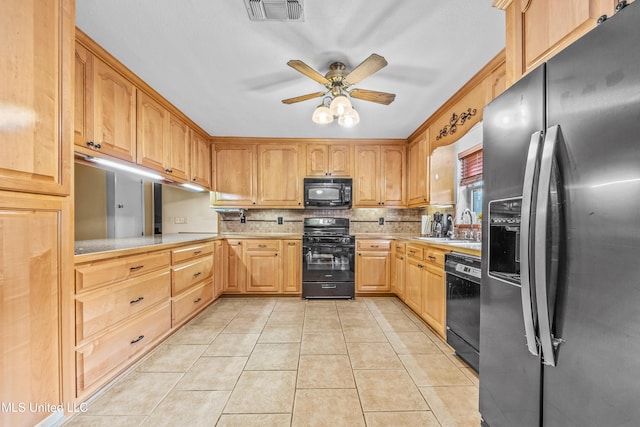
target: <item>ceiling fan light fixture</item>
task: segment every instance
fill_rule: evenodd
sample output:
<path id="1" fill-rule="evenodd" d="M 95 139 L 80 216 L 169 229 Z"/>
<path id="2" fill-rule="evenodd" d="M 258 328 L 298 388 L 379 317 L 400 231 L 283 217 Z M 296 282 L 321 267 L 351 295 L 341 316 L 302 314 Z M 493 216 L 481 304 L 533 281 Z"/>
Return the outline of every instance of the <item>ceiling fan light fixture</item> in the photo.
<path id="1" fill-rule="evenodd" d="M 328 124 L 334 121 L 334 117 L 331 113 L 329 108 L 323 104 L 320 104 L 314 111 L 312 117 L 313 122 L 319 124 Z"/>
<path id="2" fill-rule="evenodd" d="M 329 108 L 333 116 L 343 116 L 352 109 L 352 105 L 347 96 L 343 94 L 338 94 L 340 95 L 335 96 L 331 102 Z"/>
<path id="3" fill-rule="evenodd" d="M 355 109 L 351 108 L 348 112 L 340 116 L 338 120 L 339 125 L 348 128 L 352 127 L 358 124 L 360 120 L 359 115 Z"/>

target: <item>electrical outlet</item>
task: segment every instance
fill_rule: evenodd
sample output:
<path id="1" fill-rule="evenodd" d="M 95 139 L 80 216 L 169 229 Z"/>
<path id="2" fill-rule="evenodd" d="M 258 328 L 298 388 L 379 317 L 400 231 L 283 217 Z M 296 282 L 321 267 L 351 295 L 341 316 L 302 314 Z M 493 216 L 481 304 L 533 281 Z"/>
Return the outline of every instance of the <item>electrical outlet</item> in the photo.
<path id="1" fill-rule="evenodd" d="M 187 224 L 186 217 L 175 217 L 174 219 L 174 223 L 177 224 Z"/>
<path id="2" fill-rule="evenodd" d="M 283 223 L 283 217 L 277 217 L 277 223 L 280 225 L 284 224 Z"/>
<path id="3" fill-rule="evenodd" d="M 384 218 L 382 217 L 380 217 L 378 221 L 379 225 L 384 225 Z"/>

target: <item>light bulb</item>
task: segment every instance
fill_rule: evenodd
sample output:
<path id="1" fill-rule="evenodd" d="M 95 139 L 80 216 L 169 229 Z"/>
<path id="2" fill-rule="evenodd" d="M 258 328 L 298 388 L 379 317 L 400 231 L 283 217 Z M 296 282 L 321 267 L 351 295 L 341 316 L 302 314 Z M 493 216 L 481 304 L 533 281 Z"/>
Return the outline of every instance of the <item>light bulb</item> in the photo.
<path id="1" fill-rule="evenodd" d="M 323 105 L 319 105 L 314 111 L 312 117 L 313 122 L 320 124 L 326 124 L 330 123 L 335 119 L 331 113 L 329 108 Z"/>
<path id="2" fill-rule="evenodd" d="M 341 94 L 335 97 L 331 102 L 329 108 L 333 116 L 341 116 L 345 114 L 352 109 L 351 104 L 349 100 L 346 96 Z"/>
<path id="3" fill-rule="evenodd" d="M 352 108 L 350 111 L 339 117 L 338 124 L 344 127 L 350 128 L 358 124 L 360 120 L 359 115 L 356 110 Z"/>

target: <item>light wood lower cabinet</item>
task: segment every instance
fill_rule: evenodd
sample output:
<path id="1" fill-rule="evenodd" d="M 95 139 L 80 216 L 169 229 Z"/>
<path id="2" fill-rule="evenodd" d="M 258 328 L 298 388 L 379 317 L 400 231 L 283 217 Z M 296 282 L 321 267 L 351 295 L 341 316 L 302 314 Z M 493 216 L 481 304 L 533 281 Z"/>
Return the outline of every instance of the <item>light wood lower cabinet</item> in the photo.
<path id="1" fill-rule="evenodd" d="M 225 264 L 226 248 L 224 240 L 217 240 L 213 242 L 214 248 L 214 263 L 213 267 L 214 271 L 213 283 L 214 289 L 214 299 L 218 298 L 223 292 L 223 288 L 224 282 L 226 278 L 225 268 Z"/>
<path id="2" fill-rule="evenodd" d="M 399 243 L 397 242 L 393 244 L 391 268 L 390 287 L 392 292 L 396 294 L 400 298 L 404 300 L 405 288 L 405 283 L 406 279 L 405 274 L 405 243 Z"/>
<path id="3" fill-rule="evenodd" d="M 406 281 L 404 301 L 412 310 L 418 314 L 422 313 L 421 312 L 423 281 L 423 272 L 424 266 L 421 260 L 415 259 L 407 256 L 405 265 L 406 269 Z"/>
<path id="4" fill-rule="evenodd" d="M 421 315 L 430 326 L 444 338 L 446 335 L 446 286 L 444 272 L 442 268 L 438 266 L 434 266 L 427 264 L 423 271 L 423 276 L 424 280 L 423 287 L 421 311 Z"/>
<path id="5" fill-rule="evenodd" d="M 189 318 L 194 314 L 204 308 L 213 298 L 213 283 L 212 279 L 209 279 L 200 284 L 195 286 L 179 295 L 179 296 L 173 299 L 172 306 L 172 326 L 179 325 Z"/>
<path id="6" fill-rule="evenodd" d="M 301 294 L 302 249 L 300 240 L 258 239 L 227 239 L 226 273 L 227 277 L 224 283 L 223 293 L 260 294 Z"/>
<path id="7" fill-rule="evenodd" d="M 77 348 L 76 355 L 77 391 L 79 395 L 110 379 L 126 363 L 134 360 L 136 356 L 151 348 L 171 327 L 171 306 L 168 299 L 164 303 L 160 304 L 114 329 L 108 331 L 99 337 Z"/>
<path id="8" fill-rule="evenodd" d="M 356 264 L 355 268 L 356 282 L 356 292 L 390 292 L 390 256 L 391 242 L 388 240 L 358 240 L 356 244 Z"/>

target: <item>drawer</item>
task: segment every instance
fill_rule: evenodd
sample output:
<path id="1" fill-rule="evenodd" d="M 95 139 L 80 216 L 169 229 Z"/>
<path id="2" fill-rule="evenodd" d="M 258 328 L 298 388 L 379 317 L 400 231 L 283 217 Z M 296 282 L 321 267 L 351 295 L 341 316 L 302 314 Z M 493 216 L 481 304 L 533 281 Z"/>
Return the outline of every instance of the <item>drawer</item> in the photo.
<path id="1" fill-rule="evenodd" d="M 394 249 L 396 254 L 405 254 L 406 246 L 406 244 L 404 243 L 394 242 L 393 245 Z"/>
<path id="2" fill-rule="evenodd" d="M 444 267 L 444 255 L 445 253 L 439 250 L 431 249 L 426 248 L 425 253 L 424 259 L 427 263 L 438 266 Z"/>
<path id="3" fill-rule="evenodd" d="M 406 255 L 414 259 L 421 260 L 425 259 L 424 258 L 424 249 L 423 247 L 410 244 L 409 243 L 406 247 Z"/>
<path id="4" fill-rule="evenodd" d="M 178 263 L 193 259 L 202 256 L 213 253 L 214 247 L 213 241 L 201 244 L 178 248 L 171 251 L 171 261 L 174 265 Z"/>
<path id="5" fill-rule="evenodd" d="M 200 282 L 211 277 L 213 273 L 213 256 L 208 256 L 189 263 L 183 264 L 176 267 L 172 267 L 172 296 L 175 296 L 187 289 Z"/>
<path id="6" fill-rule="evenodd" d="M 391 241 L 387 240 L 357 240 L 357 250 L 378 250 L 385 251 L 383 250 L 389 251 L 391 248 Z"/>
<path id="7" fill-rule="evenodd" d="M 134 277 L 140 276 L 154 270 L 170 266 L 170 254 L 167 250 L 166 252 L 155 252 L 135 255 L 80 265 L 75 267 L 75 280 L 76 292 L 80 292 L 118 282 Z"/>
<path id="8" fill-rule="evenodd" d="M 280 251 L 280 240 L 246 240 L 246 250 L 251 251 Z"/>
<path id="9" fill-rule="evenodd" d="M 87 338 L 127 318 L 141 312 L 164 299 L 169 299 L 171 295 L 171 275 L 169 269 L 157 271 L 91 292 L 83 293 L 76 298 L 76 344 Z"/>
<path id="10" fill-rule="evenodd" d="M 133 361 L 135 357 L 151 347 L 160 337 L 170 330 L 171 320 L 171 306 L 169 301 L 143 314 L 139 317 L 104 335 L 76 349 L 76 377 L 78 395 L 104 378 L 107 381 L 109 373 L 129 361 Z"/>
<path id="11" fill-rule="evenodd" d="M 172 327 L 175 327 L 194 313 L 208 304 L 213 298 L 213 282 L 210 280 L 203 284 L 185 292 L 173 300 L 172 305 Z"/>

